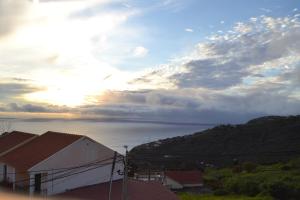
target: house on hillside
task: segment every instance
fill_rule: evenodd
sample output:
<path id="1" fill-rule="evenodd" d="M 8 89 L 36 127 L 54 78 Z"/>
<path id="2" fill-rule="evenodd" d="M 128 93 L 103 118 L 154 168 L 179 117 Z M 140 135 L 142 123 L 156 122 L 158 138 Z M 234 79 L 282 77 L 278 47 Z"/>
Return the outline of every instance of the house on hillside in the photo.
<path id="1" fill-rule="evenodd" d="M 162 183 L 163 183 L 164 176 L 164 172 L 162 171 L 150 171 L 146 172 L 141 172 L 135 173 L 133 178 L 136 180 L 145 181 L 156 181 Z"/>
<path id="2" fill-rule="evenodd" d="M 32 134 L 23 132 L 13 131 L 14 132 L 7 133 L 0 135 L 0 156 L 2 156 L 6 154 L 14 149 L 23 145 L 35 138 L 37 135 Z M 0 162 L 0 182 L 4 182 L 8 181 L 9 176 L 8 176 L 11 172 L 7 170 L 7 165 L 4 165 L 6 164 Z"/>
<path id="3" fill-rule="evenodd" d="M 176 194 L 175 194 L 160 183 L 155 181 L 148 182 L 135 180 L 128 180 L 127 187 L 127 199 L 134 200 L 179 200 Z M 109 200 L 109 183 L 108 182 L 85 187 L 79 188 L 72 190 L 66 192 L 58 196 L 60 200 L 61 199 L 72 199 L 72 198 L 84 200 Z M 122 200 L 123 182 L 122 180 L 117 180 L 112 183 L 112 187 L 111 200 Z"/>
<path id="4" fill-rule="evenodd" d="M 36 194 L 51 195 L 62 193 L 68 190 L 80 187 L 106 182 L 110 179 L 114 151 L 86 136 L 52 132 L 46 132 L 25 144 L 15 149 L 0 157 L 0 162 L 6 165 L 9 172 L 14 172 L 8 175 L 10 183 L 12 183 L 15 190 L 23 190 L 28 191 L 30 195 Z M 123 176 L 116 172 L 123 169 L 123 163 L 118 156 L 112 180 L 122 179 Z"/>
<path id="5" fill-rule="evenodd" d="M 164 181 L 164 185 L 169 188 L 173 190 L 179 190 L 189 188 L 203 187 L 203 175 L 202 171 L 196 170 L 193 171 L 167 171 L 165 172 Z"/>

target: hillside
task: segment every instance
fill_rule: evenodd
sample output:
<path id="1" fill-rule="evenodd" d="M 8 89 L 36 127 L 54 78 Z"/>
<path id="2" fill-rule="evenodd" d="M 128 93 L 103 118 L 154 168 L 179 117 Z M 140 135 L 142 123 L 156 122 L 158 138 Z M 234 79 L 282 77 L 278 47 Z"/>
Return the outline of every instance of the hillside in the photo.
<path id="1" fill-rule="evenodd" d="M 245 124 L 237 125 L 222 125 L 200 132 L 190 135 L 166 139 L 145 144 L 136 147 L 131 150 L 129 154 L 131 163 L 136 166 L 140 167 L 161 168 L 191 168 L 200 167 L 204 164 L 212 164 L 218 166 L 228 166 L 234 164 L 234 162 L 242 162 L 249 161 L 259 163 L 272 163 L 281 161 L 285 161 L 300 155 L 300 115 L 296 116 L 283 117 L 277 116 L 271 116 L 254 119 Z"/>
<path id="2" fill-rule="evenodd" d="M 220 169 L 210 168 L 209 167 L 205 169 L 205 173 L 203 178 L 205 186 L 212 190 L 212 194 L 207 195 L 203 195 L 187 193 L 180 195 L 182 200 L 223 200 L 227 199 L 230 200 L 234 199 L 239 200 L 300 200 L 300 158 L 296 158 L 287 162 L 268 165 L 259 165 L 247 162 L 233 167 L 224 168 Z"/>

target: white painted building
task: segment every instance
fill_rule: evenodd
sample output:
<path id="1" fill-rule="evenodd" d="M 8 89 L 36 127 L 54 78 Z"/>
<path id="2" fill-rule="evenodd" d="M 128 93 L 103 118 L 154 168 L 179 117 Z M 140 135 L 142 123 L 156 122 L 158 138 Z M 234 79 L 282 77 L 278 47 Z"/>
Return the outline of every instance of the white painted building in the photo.
<path id="1" fill-rule="evenodd" d="M 51 132 L 47 132 L 24 145 L 8 153 L 0 158 L 1 162 L 7 164 L 8 180 L 12 184 L 15 189 L 27 190 L 31 195 L 36 193 L 48 196 L 65 192 L 72 189 L 105 182 L 109 181 L 112 167 L 114 151 L 85 136 Z M 117 180 L 123 178 L 117 171 L 123 171 L 123 163 L 118 153 L 117 161 L 114 172 L 113 180 Z"/>

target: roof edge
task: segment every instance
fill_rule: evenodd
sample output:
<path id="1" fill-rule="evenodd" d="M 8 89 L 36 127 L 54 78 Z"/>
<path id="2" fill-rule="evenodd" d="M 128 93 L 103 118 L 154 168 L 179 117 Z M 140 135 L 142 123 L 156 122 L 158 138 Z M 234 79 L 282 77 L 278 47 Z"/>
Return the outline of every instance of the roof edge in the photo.
<path id="1" fill-rule="evenodd" d="M 56 152 L 44 159 L 30 167 L 31 168 L 26 169 L 26 171 L 30 172 L 30 170 L 39 164 L 48 160 L 56 154 L 60 152 L 65 150 L 66 148 L 75 143 L 79 141 L 84 139 L 85 136 L 81 135 L 78 135 L 82 137 L 79 137 L 78 139 L 71 143 L 67 145 L 58 151 Z M 49 170 L 51 170 L 50 168 Z"/>
<path id="2" fill-rule="evenodd" d="M 39 137 L 39 135 L 35 135 L 30 138 L 22 142 L 7 150 L 1 153 L 0 152 L 0 157 L 5 155 L 10 152 L 28 143 L 38 137 Z"/>

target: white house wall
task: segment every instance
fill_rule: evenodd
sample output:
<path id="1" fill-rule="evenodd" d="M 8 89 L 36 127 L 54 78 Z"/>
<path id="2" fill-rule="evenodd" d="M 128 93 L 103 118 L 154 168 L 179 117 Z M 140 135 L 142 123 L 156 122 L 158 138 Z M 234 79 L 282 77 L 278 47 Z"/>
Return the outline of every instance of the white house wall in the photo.
<path id="1" fill-rule="evenodd" d="M 0 174 L 1 172 L 0 178 L 0 182 L 4 181 L 4 166 L 6 165 L 7 167 L 7 172 L 6 177 L 7 177 L 6 181 L 10 183 L 15 183 L 16 181 L 16 176 L 15 172 L 16 174 L 15 168 L 14 168 L 10 166 L 3 163 L 0 163 Z M 15 188 L 15 185 L 14 186 Z"/>
<path id="2" fill-rule="evenodd" d="M 108 166 L 103 166 L 98 168 L 94 167 L 87 167 L 74 170 L 70 170 L 62 173 L 58 173 L 54 175 L 50 172 L 46 178 L 41 181 L 45 183 L 43 183 L 41 188 L 42 188 L 44 194 L 51 195 L 62 193 L 68 190 L 90 185 L 92 185 L 104 182 L 108 182 L 110 179 L 111 165 L 106 165 Z M 119 170 L 123 171 L 123 164 L 117 162 L 114 172 L 113 180 L 117 180 L 123 177 L 116 172 Z M 65 178 L 60 178 L 66 176 Z M 31 176 L 34 177 L 34 174 Z M 67 175 L 70 174 L 70 176 Z M 33 193 L 33 187 L 32 190 Z"/>
<path id="3" fill-rule="evenodd" d="M 181 184 L 168 177 L 165 177 L 164 185 L 170 189 L 182 189 L 183 187 Z"/>
<path id="4" fill-rule="evenodd" d="M 4 164 L 2 163 L 0 163 L 0 181 L 1 183 L 4 179 Z"/>
<path id="5" fill-rule="evenodd" d="M 61 173 L 57 173 L 57 170 L 52 169 L 67 168 L 84 165 L 93 162 L 113 157 L 114 153 L 112 150 L 88 138 L 82 138 L 73 143 L 62 150 L 56 153 L 47 159 L 41 162 L 30 169 L 31 173 L 31 177 L 34 177 L 34 174 L 41 170 L 47 170 L 48 175 L 46 179 L 49 180 L 42 184 L 42 189 L 47 190 L 47 195 L 51 195 L 61 193 L 67 190 L 89 185 L 105 182 L 109 180 L 111 169 L 111 164 L 106 166 L 101 167 L 91 170 L 91 168 L 95 168 L 97 165 L 86 167 L 77 168 L 72 170 L 66 170 Z M 119 162 L 116 166 L 115 174 L 114 175 L 114 180 L 120 179 L 123 177 L 117 174 L 116 172 L 118 169 L 123 170 L 123 164 Z M 70 176 L 51 181 L 61 175 L 65 176 L 68 173 L 79 173 Z M 33 186 L 31 189 L 31 194 L 33 191 Z"/>
<path id="6" fill-rule="evenodd" d="M 12 167 L 8 165 L 7 166 L 7 181 L 10 183 L 14 183 L 15 181 L 15 169 Z"/>

